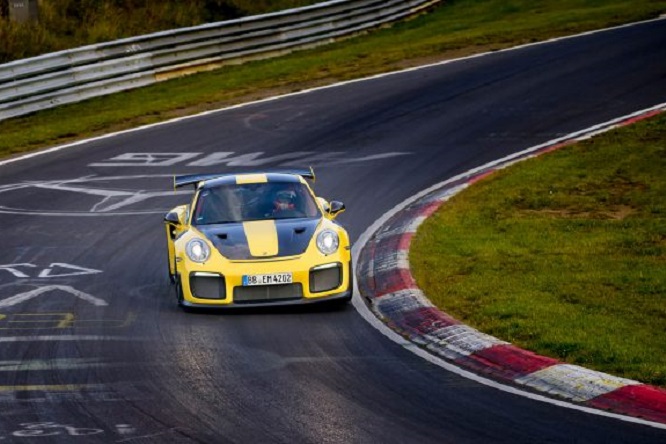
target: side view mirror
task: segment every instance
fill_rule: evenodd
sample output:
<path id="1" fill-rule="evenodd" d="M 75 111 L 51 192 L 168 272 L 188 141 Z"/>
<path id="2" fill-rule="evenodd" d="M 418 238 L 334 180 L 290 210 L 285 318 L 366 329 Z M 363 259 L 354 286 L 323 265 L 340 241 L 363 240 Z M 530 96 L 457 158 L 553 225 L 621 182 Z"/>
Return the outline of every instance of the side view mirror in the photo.
<path id="1" fill-rule="evenodd" d="M 178 216 L 178 212 L 174 211 L 170 211 L 172 212 L 167 213 L 164 218 L 164 222 L 169 223 L 176 224 L 180 224 L 180 221 Z"/>
<path id="2" fill-rule="evenodd" d="M 175 208 L 164 216 L 164 222 L 168 224 L 179 225 L 186 225 L 188 217 L 189 211 L 189 205 L 184 205 Z"/>
<path id="3" fill-rule="evenodd" d="M 328 213 L 332 216 L 336 216 L 341 213 L 345 211 L 346 207 L 345 207 L 344 203 L 343 203 L 339 201 L 331 201 L 329 205 Z"/>

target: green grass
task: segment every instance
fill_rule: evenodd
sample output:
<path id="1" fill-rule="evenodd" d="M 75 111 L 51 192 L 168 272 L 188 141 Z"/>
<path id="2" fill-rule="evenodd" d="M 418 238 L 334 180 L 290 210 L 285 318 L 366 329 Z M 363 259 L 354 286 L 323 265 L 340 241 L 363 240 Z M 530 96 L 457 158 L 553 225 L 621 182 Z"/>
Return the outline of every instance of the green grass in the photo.
<path id="1" fill-rule="evenodd" d="M 426 15 L 359 37 L 309 51 L 299 52 L 286 57 L 229 67 L 140 89 L 41 112 L 33 115 L 0 122 L 0 157 L 113 131 L 253 99 L 398 69 L 413 65 L 511 46 L 613 25 L 656 17 L 666 11 L 666 0 L 627 2 L 623 0 L 592 1 L 588 0 L 541 1 L 527 0 L 468 0 L 448 2 Z"/>
<path id="2" fill-rule="evenodd" d="M 593 139 L 517 165 L 491 176 L 453 198 L 419 229 L 411 249 L 410 262 L 418 284 L 434 303 L 453 316 L 487 333 L 533 351 L 571 363 L 654 384 L 666 386 L 666 227 L 666 114 L 598 136 Z"/>

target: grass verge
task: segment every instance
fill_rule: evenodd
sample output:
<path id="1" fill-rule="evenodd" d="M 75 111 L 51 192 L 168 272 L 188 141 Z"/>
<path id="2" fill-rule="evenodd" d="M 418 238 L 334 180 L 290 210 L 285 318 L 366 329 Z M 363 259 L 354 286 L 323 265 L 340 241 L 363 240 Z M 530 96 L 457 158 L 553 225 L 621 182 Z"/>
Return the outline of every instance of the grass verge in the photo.
<path id="1" fill-rule="evenodd" d="M 28 116 L 0 122 L 0 158 L 52 145 L 168 119 L 250 100 L 412 66 L 564 35 L 657 17 L 666 10 L 666 0 L 644 0 L 633 2 L 622 0 L 592 1 L 588 0 L 537 1 L 531 0 L 463 0 L 448 2 L 431 13 L 361 37 L 275 59 L 228 67 L 212 72 L 200 74 L 114 95 L 44 111 Z"/>
<path id="2" fill-rule="evenodd" d="M 666 356 L 663 351 L 666 328 L 666 169 L 666 113 L 646 121 L 604 134 L 540 158 L 526 161 L 495 174 L 456 196 L 421 226 L 409 252 L 412 270 L 419 285 L 433 302 L 448 313 L 480 330 L 524 348 L 571 363 L 666 387 Z"/>

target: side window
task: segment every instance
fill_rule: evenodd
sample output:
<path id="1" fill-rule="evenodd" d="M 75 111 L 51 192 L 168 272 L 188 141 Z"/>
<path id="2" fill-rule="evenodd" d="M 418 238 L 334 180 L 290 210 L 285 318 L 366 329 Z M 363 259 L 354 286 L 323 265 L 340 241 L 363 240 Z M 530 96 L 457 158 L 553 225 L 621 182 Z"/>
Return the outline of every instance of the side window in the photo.
<path id="1" fill-rule="evenodd" d="M 197 225 L 198 224 L 205 224 L 206 222 L 204 211 L 204 206 L 205 208 L 207 198 L 210 194 L 210 190 L 204 190 L 199 193 L 197 200 L 194 213 L 193 224 Z"/>

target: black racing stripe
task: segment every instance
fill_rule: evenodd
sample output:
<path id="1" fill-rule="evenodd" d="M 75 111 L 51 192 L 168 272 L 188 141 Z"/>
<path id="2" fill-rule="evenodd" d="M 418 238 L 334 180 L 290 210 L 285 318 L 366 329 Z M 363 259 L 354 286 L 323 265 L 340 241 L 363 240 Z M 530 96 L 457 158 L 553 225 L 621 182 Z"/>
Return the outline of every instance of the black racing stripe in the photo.
<path id="1" fill-rule="evenodd" d="M 224 185 L 232 184 L 236 184 L 236 175 L 228 175 L 225 176 L 206 181 L 204 184 L 203 188 L 207 189 L 208 188 L 215 188 Z"/>
<path id="2" fill-rule="evenodd" d="M 322 218 L 313 218 L 311 219 L 292 219 L 276 220 L 276 227 L 278 235 L 278 256 L 288 256 L 299 255 L 305 252 L 315 231 Z"/>
<path id="3" fill-rule="evenodd" d="M 303 254 L 306 250 L 322 218 L 300 218 L 298 219 L 275 220 L 278 237 L 278 254 L 274 257 L 293 256 Z M 230 260 L 251 260 L 256 258 L 251 255 L 247 238 L 242 223 L 236 223 L 196 227 L 207 237 L 224 257 Z"/>
<path id="4" fill-rule="evenodd" d="M 242 222 L 241 223 L 228 224 L 205 226 L 196 226 L 213 244 L 224 257 L 230 260 L 245 260 L 254 259 L 250 252 L 248 242 Z"/>

